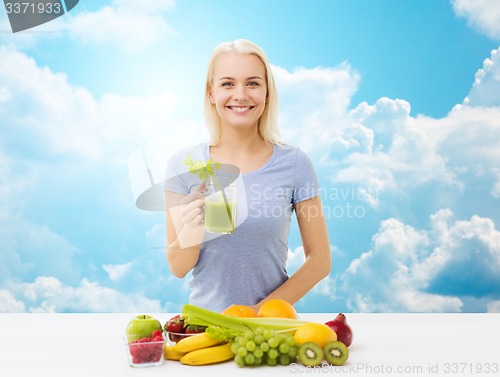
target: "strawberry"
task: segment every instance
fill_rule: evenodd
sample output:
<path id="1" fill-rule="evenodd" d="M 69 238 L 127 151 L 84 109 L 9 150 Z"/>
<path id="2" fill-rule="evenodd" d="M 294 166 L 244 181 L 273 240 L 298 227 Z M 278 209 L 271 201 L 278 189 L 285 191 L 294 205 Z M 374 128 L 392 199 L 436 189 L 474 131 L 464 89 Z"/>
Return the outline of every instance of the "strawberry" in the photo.
<path id="1" fill-rule="evenodd" d="M 177 334 L 182 334 L 185 332 L 184 329 L 184 320 L 179 316 L 181 315 L 177 315 L 173 317 L 165 324 L 164 329 L 165 330 L 169 333 L 169 337 L 172 342 L 178 342 L 181 338 L 182 340 L 183 336 Z"/>
<path id="2" fill-rule="evenodd" d="M 192 334 L 201 333 L 205 331 L 206 327 L 204 326 L 192 325 L 188 325 L 185 330 L 185 333 L 188 334 Z"/>
<path id="3" fill-rule="evenodd" d="M 169 332 L 178 333 L 183 333 L 184 324 L 184 320 L 179 316 L 181 315 L 177 315 L 173 317 L 165 324 L 164 329 Z"/>

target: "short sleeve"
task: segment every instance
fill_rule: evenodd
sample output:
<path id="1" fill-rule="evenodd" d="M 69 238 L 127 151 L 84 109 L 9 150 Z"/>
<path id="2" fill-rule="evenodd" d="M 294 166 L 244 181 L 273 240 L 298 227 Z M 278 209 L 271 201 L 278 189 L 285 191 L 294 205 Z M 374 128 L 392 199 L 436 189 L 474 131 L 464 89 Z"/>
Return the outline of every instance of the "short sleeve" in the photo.
<path id="1" fill-rule="evenodd" d="M 316 172 L 310 158 L 299 148 L 297 148 L 296 156 L 294 186 L 292 202 L 294 204 L 320 195 L 320 188 Z"/>
<path id="2" fill-rule="evenodd" d="M 179 169 L 182 167 L 182 163 L 179 159 L 179 153 L 177 153 L 168 160 L 165 171 L 165 176 L 163 182 L 163 190 L 177 193 L 186 195 L 189 193 L 189 189 L 187 186 L 187 184 L 183 178 L 183 172 Z"/>
<path id="3" fill-rule="evenodd" d="M 190 193 L 197 188 L 201 181 L 196 175 L 190 173 L 184 163 L 187 156 L 189 156 L 195 160 L 205 160 L 203 153 L 204 144 L 188 147 L 182 149 L 172 155 L 167 162 L 165 170 L 165 174 L 162 186 L 164 191 L 174 192 L 185 195 Z"/>

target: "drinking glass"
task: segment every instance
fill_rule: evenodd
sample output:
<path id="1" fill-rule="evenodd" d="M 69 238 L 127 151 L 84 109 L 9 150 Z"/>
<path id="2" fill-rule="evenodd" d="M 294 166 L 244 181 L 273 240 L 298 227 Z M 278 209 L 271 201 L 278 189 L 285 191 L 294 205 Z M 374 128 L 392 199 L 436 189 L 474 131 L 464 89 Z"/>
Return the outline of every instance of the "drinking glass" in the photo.
<path id="1" fill-rule="evenodd" d="M 235 230 L 236 218 L 237 214 L 236 210 L 237 206 L 237 196 L 236 185 L 234 181 L 224 187 L 222 183 L 216 179 L 211 178 L 207 183 L 205 201 L 205 208 L 204 225 L 206 230 L 211 233 L 222 234 L 230 234 Z"/>

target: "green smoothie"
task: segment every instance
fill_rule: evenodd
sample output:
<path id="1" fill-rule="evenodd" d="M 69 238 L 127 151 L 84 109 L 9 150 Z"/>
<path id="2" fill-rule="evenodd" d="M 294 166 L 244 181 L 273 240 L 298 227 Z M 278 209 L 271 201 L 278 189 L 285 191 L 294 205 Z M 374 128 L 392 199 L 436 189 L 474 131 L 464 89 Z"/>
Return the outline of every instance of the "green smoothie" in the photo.
<path id="1" fill-rule="evenodd" d="M 222 201 L 214 200 L 216 201 L 207 201 L 205 204 L 205 218 L 204 223 L 206 230 L 212 233 L 231 233 L 235 230 L 234 219 L 234 212 L 231 207 L 230 203 L 227 204 Z"/>

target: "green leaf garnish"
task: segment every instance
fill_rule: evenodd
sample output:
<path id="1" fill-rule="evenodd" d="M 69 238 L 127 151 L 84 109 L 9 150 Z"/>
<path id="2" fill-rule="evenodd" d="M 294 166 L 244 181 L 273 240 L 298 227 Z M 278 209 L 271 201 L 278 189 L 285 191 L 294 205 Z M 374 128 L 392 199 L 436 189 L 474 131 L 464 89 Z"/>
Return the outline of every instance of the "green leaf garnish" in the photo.
<path id="1" fill-rule="evenodd" d="M 209 177 L 213 177 L 215 170 L 219 169 L 221 164 L 210 159 L 206 162 L 203 160 L 192 160 L 188 153 L 184 161 L 184 166 L 188 167 L 188 171 L 193 174 L 197 174 L 200 179 L 205 182 L 207 181 Z"/>

